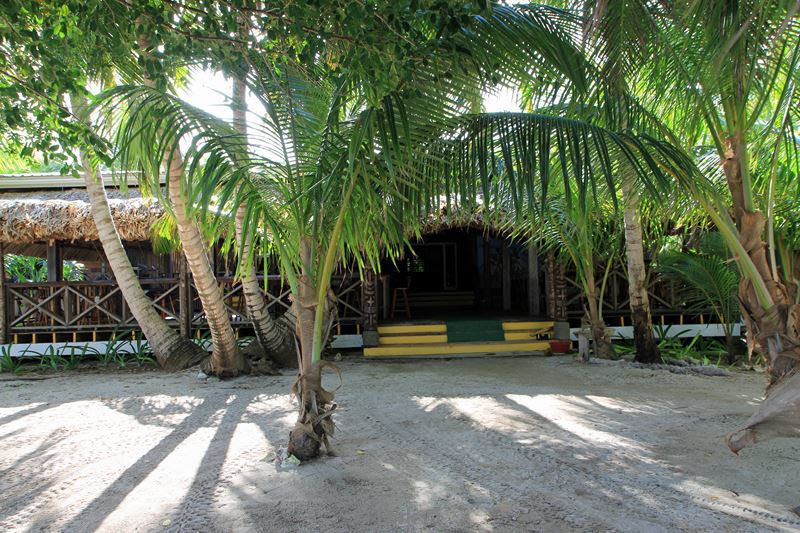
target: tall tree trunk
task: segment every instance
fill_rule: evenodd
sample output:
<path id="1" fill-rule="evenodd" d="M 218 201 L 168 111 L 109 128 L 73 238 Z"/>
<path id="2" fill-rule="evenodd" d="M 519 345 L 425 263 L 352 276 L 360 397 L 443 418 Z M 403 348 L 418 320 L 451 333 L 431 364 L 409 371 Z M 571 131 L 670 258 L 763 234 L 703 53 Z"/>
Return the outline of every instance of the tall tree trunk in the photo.
<path id="1" fill-rule="evenodd" d="M 186 187 L 182 157 L 177 144 L 172 147 L 172 152 L 163 154 L 163 162 L 166 166 L 168 177 L 168 193 L 176 223 L 178 234 L 204 311 L 212 342 L 212 353 L 210 361 L 210 372 L 220 376 L 236 376 L 248 370 L 247 362 L 238 347 L 228 313 L 224 303 L 222 290 L 217 282 L 207 254 L 207 244 L 195 222 L 190 216 L 184 194 Z M 146 37 L 139 34 L 138 41 L 140 52 L 144 57 L 151 56 Z M 144 74 L 145 85 L 153 87 L 155 83 Z"/>
<path id="2" fill-rule="evenodd" d="M 636 350 L 634 360 L 643 363 L 660 363 L 660 354 L 653 332 L 652 321 L 647 290 L 647 283 L 639 209 L 639 194 L 627 180 L 623 180 L 622 188 L 625 202 L 624 221 L 627 258 L 627 265 L 630 303 L 634 343 Z"/>
<path id="3" fill-rule="evenodd" d="M 748 209 L 744 201 L 745 193 L 743 185 L 742 168 L 746 146 L 743 135 L 737 132 L 729 142 L 726 157 L 723 161 L 723 167 L 732 195 L 739 233 L 739 239 L 765 285 L 773 301 L 772 309 L 765 309 L 760 302 L 752 282 L 743 277 L 739 294 L 742 310 L 747 326 L 747 332 L 758 350 L 767 356 L 770 387 L 796 368 L 799 354 L 796 347 L 799 343 L 785 341 L 798 338 L 800 327 L 800 308 L 790 298 L 784 280 L 774 277 L 767 256 L 767 248 L 763 238 L 766 221 L 761 211 Z"/>
<path id="4" fill-rule="evenodd" d="M 207 254 L 208 246 L 194 220 L 189 215 L 184 193 L 186 186 L 182 159 L 176 147 L 168 158 L 167 166 L 169 195 L 176 222 L 177 229 L 194 282 L 205 313 L 212 340 L 212 352 L 210 368 L 213 373 L 220 376 L 235 376 L 248 371 L 247 362 L 238 347 L 228 313 L 224 303 L 222 290 L 216 279 Z"/>
<path id="5" fill-rule="evenodd" d="M 150 347 L 160 365 L 167 371 L 176 371 L 200 362 L 207 357 L 206 351 L 190 340 L 182 337 L 174 330 L 170 328 L 154 308 L 151 301 L 146 295 L 141 286 L 123 246 L 113 220 L 102 179 L 95 171 L 86 153 L 81 149 L 80 157 L 92 215 L 105 256 L 128 306 L 147 340 Z M 81 95 L 71 95 L 73 113 L 81 118 L 86 110 L 86 99 Z"/>
<path id="6" fill-rule="evenodd" d="M 243 203 L 237 210 L 235 216 L 235 229 L 237 243 L 243 263 L 248 261 L 242 273 L 242 286 L 248 317 L 252 323 L 257 340 L 266 355 L 281 367 L 295 367 L 297 363 L 296 352 L 293 335 L 285 321 L 279 322 L 272 319 L 267 310 L 267 303 L 257 278 L 255 266 L 250 258 L 252 240 L 244 232 L 247 209 Z M 247 135 L 246 100 L 246 85 L 240 78 L 234 78 L 232 100 L 233 119 L 234 127 L 243 135 Z"/>

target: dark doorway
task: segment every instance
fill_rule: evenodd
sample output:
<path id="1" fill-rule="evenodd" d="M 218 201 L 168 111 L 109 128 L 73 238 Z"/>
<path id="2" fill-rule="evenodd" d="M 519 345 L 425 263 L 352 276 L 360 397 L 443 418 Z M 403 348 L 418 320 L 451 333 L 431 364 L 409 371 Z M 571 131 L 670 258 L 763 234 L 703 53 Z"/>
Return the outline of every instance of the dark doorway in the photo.
<path id="1" fill-rule="evenodd" d="M 410 250 L 395 265 L 388 261 L 382 266 L 383 280 L 385 285 L 383 319 L 397 320 L 414 319 L 443 319 L 447 317 L 494 316 L 523 317 L 529 315 L 530 302 L 528 297 L 529 275 L 527 246 L 511 242 L 503 237 L 471 228 L 455 228 L 424 235 L 422 239 L 411 243 Z M 409 318 L 406 309 L 406 297 L 408 301 Z M 536 294 L 544 294 L 540 286 Z"/>

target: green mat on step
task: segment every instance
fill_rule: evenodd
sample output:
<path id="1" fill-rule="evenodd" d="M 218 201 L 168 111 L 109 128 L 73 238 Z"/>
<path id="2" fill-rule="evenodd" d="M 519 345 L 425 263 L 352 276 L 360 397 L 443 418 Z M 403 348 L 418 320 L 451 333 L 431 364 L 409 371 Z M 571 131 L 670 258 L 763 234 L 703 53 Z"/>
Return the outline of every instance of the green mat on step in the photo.
<path id="1" fill-rule="evenodd" d="M 448 342 L 504 341 L 504 334 L 501 320 L 454 320 L 446 322 Z"/>

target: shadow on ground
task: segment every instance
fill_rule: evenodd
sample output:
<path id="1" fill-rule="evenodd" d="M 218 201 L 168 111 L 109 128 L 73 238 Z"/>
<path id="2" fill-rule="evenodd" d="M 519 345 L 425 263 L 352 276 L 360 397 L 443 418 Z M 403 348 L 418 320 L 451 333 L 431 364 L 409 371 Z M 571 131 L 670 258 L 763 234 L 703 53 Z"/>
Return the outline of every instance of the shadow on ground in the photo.
<path id="1" fill-rule="evenodd" d="M 73 376 L 13 388 L 0 384 L 0 492 L 0 527 L 32 531 L 92 531 L 151 530 L 251 531 L 564 530 L 677 530 L 755 531 L 800 529 L 800 521 L 787 511 L 800 503 L 793 500 L 798 447 L 793 441 L 766 443 L 737 458 L 723 448 L 721 436 L 746 419 L 762 385 L 757 376 L 740 375 L 730 378 L 678 376 L 662 372 L 577 365 L 566 358 L 539 359 L 529 358 L 425 362 L 414 364 L 344 364 L 345 385 L 338 397 L 336 455 L 281 472 L 264 458 L 284 442 L 295 419 L 287 396 L 292 377 L 246 378 L 218 383 L 198 382 L 191 373 Z"/>

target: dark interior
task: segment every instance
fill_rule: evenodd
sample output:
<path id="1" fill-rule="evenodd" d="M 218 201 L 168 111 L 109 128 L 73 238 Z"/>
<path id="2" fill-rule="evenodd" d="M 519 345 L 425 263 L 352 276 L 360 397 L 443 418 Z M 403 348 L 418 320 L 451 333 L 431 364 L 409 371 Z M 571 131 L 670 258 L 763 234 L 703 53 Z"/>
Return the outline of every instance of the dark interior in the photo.
<path id="1" fill-rule="evenodd" d="M 527 316 L 529 312 L 528 289 L 528 253 L 527 246 L 478 229 L 456 228 L 425 235 L 420 240 L 413 242 L 405 256 L 395 264 L 385 261 L 382 270 L 387 289 L 384 293 L 388 310 L 386 318 L 392 319 L 392 307 L 394 303 L 394 319 L 407 319 L 403 292 L 407 292 L 408 302 L 412 319 L 433 318 L 445 318 L 455 316 Z M 537 294 L 543 295 L 543 276 L 539 276 L 540 289 Z M 506 267 L 508 271 L 504 271 L 504 252 L 508 257 Z M 510 290 L 504 292 L 504 282 L 510 283 Z M 546 308 L 541 300 L 540 309 Z"/>

